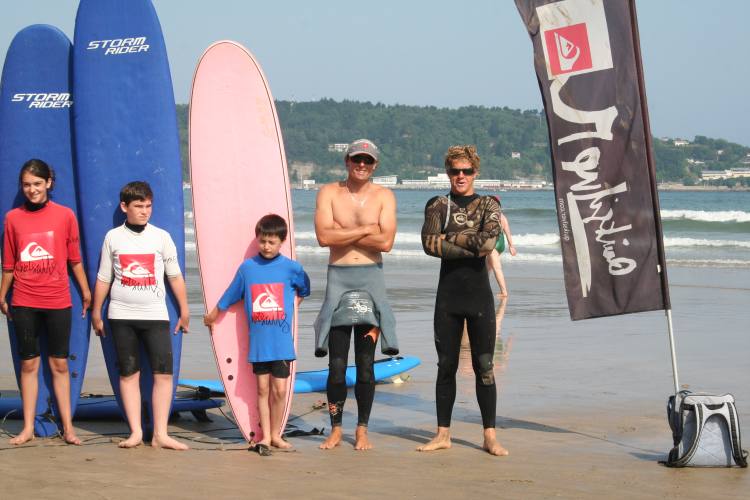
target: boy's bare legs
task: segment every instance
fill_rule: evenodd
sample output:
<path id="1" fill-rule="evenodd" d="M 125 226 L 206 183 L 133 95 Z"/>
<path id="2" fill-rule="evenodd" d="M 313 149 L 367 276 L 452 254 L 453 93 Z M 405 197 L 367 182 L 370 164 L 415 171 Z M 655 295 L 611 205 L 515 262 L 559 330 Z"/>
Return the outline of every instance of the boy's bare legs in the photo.
<path id="1" fill-rule="evenodd" d="M 270 436 L 270 444 L 276 448 L 285 449 L 289 449 L 293 446 L 282 438 L 283 429 L 281 428 L 283 416 L 286 404 L 286 398 L 288 378 L 279 378 L 271 376 L 272 393 L 273 396 L 270 403 L 271 431 Z"/>
<path id="2" fill-rule="evenodd" d="M 24 425 L 22 431 L 16 436 L 10 440 L 10 444 L 15 445 L 23 444 L 34 439 L 34 423 L 37 397 L 38 395 L 38 372 L 40 364 L 40 356 L 30 359 L 21 361 L 21 392 L 22 400 Z"/>
<path id="3" fill-rule="evenodd" d="M 260 424 L 263 436 L 262 440 L 257 442 L 266 446 L 270 446 L 272 437 L 271 424 L 271 415 L 269 402 L 270 388 L 270 379 L 271 377 L 269 373 L 256 375 L 258 396 L 258 407 L 260 420 Z"/>
<path id="4" fill-rule="evenodd" d="M 70 383 L 67 358 L 59 358 L 49 357 L 48 359 L 53 380 L 53 388 L 57 402 L 58 410 L 63 427 L 63 438 L 66 443 L 76 445 L 80 445 L 81 441 L 76 435 L 72 422 L 72 418 L 70 398 Z"/>
<path id="5" fill-rule="evenodd" d="M 168 422 L 173 393 L 173 374 L 153 374 L 152 408 L 154 425 L 154 431 L 151 443 L 151 447 L 179 450 L 186 450 L 190 448 L 185 444 L 176 440 L 168 435 Z"/>
<path id="6" fill-rule="evenodd" d="M 443 449 L 447 449 L 451 448 L 451 444 L 450 427 L 438 427 L 438 431 L 433 439 L 427 443 L 417 448 L 417 451 L 434 451 Z"/>
<path id="7" fill-rule="evenodd" d="M 126 440 L 122 441 L 117 445 L 121 448 L 132 448 L 138 446 L 142 443 L 141 410 L 141 398 L 139 382 L 140 376 L 140 371 L 127 376 L 120 376 L 120 392 L 123 405 L 131 434 Z"/>

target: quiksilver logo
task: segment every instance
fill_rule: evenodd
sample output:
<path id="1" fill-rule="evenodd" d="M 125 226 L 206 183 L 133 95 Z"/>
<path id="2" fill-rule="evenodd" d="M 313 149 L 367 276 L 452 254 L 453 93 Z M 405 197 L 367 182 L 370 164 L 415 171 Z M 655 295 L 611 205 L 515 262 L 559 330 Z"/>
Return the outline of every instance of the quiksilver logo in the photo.
<path id="1" fill-rule="evenodd" d="M 549 80 L 550 104 L 555 117 L 571 124 L 583 125 L 579 130 L 557 138 L 557 145 L 572 143 L 580 146 L 567 148 L 577 153 L 574 158 L 559 162 L 562 171 L 571 174 L 569 190 L 558 201 L 563 241 L 570 241 L 571 235 L 575 249 L 582 296 L 587 298 L 592 288 L 592 259 L 597 258 L 606 261 L 608 273 L 614 277 L 629 274 L 638 267 L 638 261 L 626 256 L 630 245 L 628 236 L 633 224 L 623 224 L 616 208 L 618 197 L 628 195 L 628 185 L 625 181 L 615 184 L 602 182 L 599 178 L 599 165 L 602 153 L 598 145 L 592 145 L 591 140 L 612 141 L 614 137 L 612 130 L 618 114 L 616 103 L 599 110 L 577 109 L 562 101 L 561 92 L 570 77 L 614 69 L 608 29 L 603 0 L 564 0 L 537 7 L 542 43 Z M 599 248 L 600 257 L 591 254 L 588 236 L 592 236 Z"/>
<path id="2" fill-rule="evenodd" d="M 74 104 L 69 93 L 15 93 L 11 99 L 12 102 L 28 104 L 27 108 L 50 109 L 69 108 Z"/>
<path id="3" fill-rule="evenodd" d="M 150 46 L 146 37 L 131 37 L 127 38 L 100 40 L 91 41 L 88 43 L 87 50 L 103 50 L 105 55 L 117 55 L 135 53 L 147 52 Z"/>
<path id="4" fill-rule="evenodd" d="M 20 255 L 20 262 L 31 262 L 35 261 L 52 259 L 53 257 L 49 252 L 36 242 L 32 241 L 23 250 Z"/>

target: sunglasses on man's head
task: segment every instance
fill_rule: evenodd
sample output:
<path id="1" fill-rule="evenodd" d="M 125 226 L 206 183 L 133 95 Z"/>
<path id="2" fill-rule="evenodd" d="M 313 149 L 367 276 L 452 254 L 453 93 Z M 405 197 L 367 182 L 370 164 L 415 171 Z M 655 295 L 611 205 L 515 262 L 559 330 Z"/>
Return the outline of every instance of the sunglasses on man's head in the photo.
<path id="1" fill-rule="evenodd" d="M 462 173 L 467 177 L 475 174 L 476 170 L 473 168 L 462 169 L 458 168 L 449 168 L 448 171 L 448 175 L 452 177 L 457 176 Z"/>
<path id="2" fill-rule="evenodd" d="M 375 165 L 375 159 L 369 155 L 363 154 L 359 154 L 357 155 L 349 157 L 350 161 L 355 164 L 359 164 L 363 163 L 366 165 Z"/>

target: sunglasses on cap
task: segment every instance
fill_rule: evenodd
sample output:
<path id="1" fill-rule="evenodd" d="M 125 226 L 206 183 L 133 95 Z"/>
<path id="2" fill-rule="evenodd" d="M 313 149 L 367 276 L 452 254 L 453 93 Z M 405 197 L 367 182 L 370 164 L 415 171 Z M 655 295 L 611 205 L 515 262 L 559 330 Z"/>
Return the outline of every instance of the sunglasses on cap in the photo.
<path id="1" fill-rule="evenodd" d="M 473 168 L 462 169 L 458 168 L 449 168 L 448 171 L 448 175 L 452 177 L 457 176 L 462 173 L 467 177 L 475 174 L 476 170 Z"/>
<path id="2" fill-rule="evenodd" d="M 372 156 L 364 154 L 357 154 L 349 157 L 350 161 L 355 164 L 359 164 L 363 163 L 366 165 L 375 165 L 375 160 Z"/>

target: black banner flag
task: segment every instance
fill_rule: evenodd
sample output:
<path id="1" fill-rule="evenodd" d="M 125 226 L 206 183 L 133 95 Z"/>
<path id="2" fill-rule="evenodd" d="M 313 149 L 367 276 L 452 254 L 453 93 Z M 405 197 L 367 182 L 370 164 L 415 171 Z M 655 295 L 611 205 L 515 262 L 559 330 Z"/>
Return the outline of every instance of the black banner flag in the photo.
<path id="1" fill-rule="evenodd" d="M 535 68 L 543 98 L 549 130 L 554 182 L 566 288 L 570 314 L 573 320 L 670 308 L 650 134 L 643 81 L 634 4 L 632 0 L 515 0 L 533 42 Z"/>

